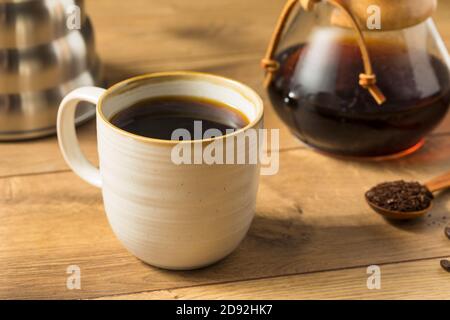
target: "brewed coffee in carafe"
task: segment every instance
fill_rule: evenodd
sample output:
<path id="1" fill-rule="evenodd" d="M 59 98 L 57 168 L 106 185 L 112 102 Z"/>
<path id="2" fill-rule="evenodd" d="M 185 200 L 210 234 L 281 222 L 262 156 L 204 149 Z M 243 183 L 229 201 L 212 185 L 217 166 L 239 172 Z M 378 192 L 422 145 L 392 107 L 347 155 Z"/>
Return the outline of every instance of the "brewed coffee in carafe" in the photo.
<path id="1" fill-rule="evenodd" d="M 267 89 L 274 108 L 278 114 L 300 140 L 321 151 L 342 156 L 382 158 L 407 154 L 417 149 L 423 142 L 424 137 L 437 126 L 447 112 L 450 102 L 450 78 L 448 53 L 430 17 L 414 25 L 400 29 L 371 31 L 363 30 L 360 37 L 348 24 L 348 15 L 342 15 L 342 7 L 330 6 L 327 1 L 315 6 L 313 17 L 305 18 L 302 32 L 304 40 L 288 34 L 302 26 L 300 15 L 288 31 L 287 41 L 277 51 L 273 50 L 272 67 L 276 66 L 267 81 Z M 373 74 L 375 90 L 368 90 L 368 86 L 361 85 L 361 78 Z M 362 53 L 365 49 L 369 56 L 365 61 Z M 303 15 L 311 13 L 301 11 Z"/>

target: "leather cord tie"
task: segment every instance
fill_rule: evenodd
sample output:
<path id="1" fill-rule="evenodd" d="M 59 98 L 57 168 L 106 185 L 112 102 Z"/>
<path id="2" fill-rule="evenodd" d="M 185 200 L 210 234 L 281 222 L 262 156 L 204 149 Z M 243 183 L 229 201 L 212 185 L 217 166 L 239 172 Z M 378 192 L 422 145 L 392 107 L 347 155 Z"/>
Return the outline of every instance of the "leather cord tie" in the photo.
<path id="1" fill-rule="evenodd" d="M 279 70 L 280 65 L 278 61 L 272 59 L 268 59 L 264 58 L 261 62 L 261 65 L 267 72 L 274 73 Z"/>
<path id="2" fill-rule="evenodd" d="M 274 59 L 274 55 L 282 36 L 284 30 L 290 16 L 297 4 L 300 4 L 305 11 L 313 10 L 316 3 L 321 1 L 319 0 L 288 0 L 277 23 L 276 27 L 271 39 L 265 57 L 261 60 L 261 65 L 266 72 L 264 84 L 266 88 L 270 85 L 276 72 L 279 70 L 280 66 L 279 62 Z M 373 72 L 373 70 L 370 57 L 363 33 L 360 28 L 357 21 L 347 7 L 338 0 L 325 0 L 330 4 L 343 11 L 351 23 L 357 35 L 357 39 L 361 52 L 362 58 L 364 65 L 365 73 L 359 74 L 359 85 L 370 92 L 375 101 L 381 106 L 386 100 L 386 98 L 376 84 L 376 76 Z"/>
<path id="3" fill-rule="evenodd" d="M 380 89 L 376 86 L 376 81 L 377 83 L 376 76 L 373 74 L 367 74 L 363 73 L 359 75 L 359 85 L 370 92 L 373 97 L 379 105 L 383 104 L 386 100 L 385 96 L 383 94 Z"/>

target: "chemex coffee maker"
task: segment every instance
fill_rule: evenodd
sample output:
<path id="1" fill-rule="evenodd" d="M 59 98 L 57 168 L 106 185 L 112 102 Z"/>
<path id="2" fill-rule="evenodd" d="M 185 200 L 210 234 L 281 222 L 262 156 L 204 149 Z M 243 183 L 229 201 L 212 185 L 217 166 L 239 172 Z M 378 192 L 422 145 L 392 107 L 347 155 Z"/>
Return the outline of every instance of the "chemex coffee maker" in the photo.
<path id="1" fill-rule="evenodd" d="M 266 71 L 266 87 L 273 105 L 278 114 L 300 140 L 320 151 L 334 155 L 350 157 L 383 159 L 405 155 L 417 150 L 424 143 L 424 138 L 446 115 L 450 102 L 450 57 L 431 17 L 437 6 L 437 0 L 289 0 L 281 16 L 262 64 Z"/>
<path id="2" fill-rule="evenodd" d="M 56 117 L 59 104 L 64 96 L 77 87 L 97 84 L 101 76 L 100 64 L 94 49 L 93 28 L 88 18 L 84 14 L 84 4 L 82 0 L 0 0 L 0 141 L 26 139 L 48 135 L 56 131 Z M 78 109 L 77 124 L 95 116 L 95 109 L 86 105 Z"/>

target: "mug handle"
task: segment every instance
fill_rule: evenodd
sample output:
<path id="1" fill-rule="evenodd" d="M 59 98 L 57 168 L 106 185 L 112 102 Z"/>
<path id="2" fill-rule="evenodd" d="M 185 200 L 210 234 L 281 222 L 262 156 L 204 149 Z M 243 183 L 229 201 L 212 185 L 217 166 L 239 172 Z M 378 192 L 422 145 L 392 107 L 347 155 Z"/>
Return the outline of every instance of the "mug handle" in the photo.
<path id="1" fill-rule="evenodd" d="M 62 101 L 58 110 L 57 123 L 57 131 L 59 146 L 65 160 L 71 169 L 84 180 L 94 186 L 101 188 L 102 184 L 99 169 L 94 166 L 85 156 L 82 152 L 76 134 L 75 119 L 76 109 L 80 102 L 89 102 L 97 105 L 100 98 L 106 90 L 102 88 L 94 87 L 81 87 L 68 94 Z"/>

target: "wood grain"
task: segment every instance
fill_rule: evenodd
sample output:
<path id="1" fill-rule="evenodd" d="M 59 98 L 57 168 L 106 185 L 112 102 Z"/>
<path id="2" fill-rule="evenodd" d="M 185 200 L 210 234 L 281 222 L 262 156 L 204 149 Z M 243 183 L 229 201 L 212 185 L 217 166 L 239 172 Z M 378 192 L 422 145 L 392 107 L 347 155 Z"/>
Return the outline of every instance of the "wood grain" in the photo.
<path id="1" fill-rule="evenodd" d="M 145 0 L 133 0 L 129 2 L 118 2 L 111 6 L 110 0 L 87 0 L 87 9 L 94 22 L 97 36 L 97 47 L 105 67 L 107 82 L 111 84 L 135 75 L 152 72 L 187 69 L 215 73 L 234 78 L 251 86 L 261 94 L 265 101 L 267 128 L 281 128 L 281 149 L 302 148 L 301 144 L 293 138 L 286 127 L 275 115 L 262 87 L 262 72 L 259 66 L 259 60 L 263 56 L 267 43 L 285 0 L 267 1 L 263 2 L 254 0 L 242 1 L 235 0 L 214 2 L 203 0 L 185 2 L 180 0 L 157 0 L 149 2 Z M 0 144 L 0 177 L 44 173 L 68 169 L 61 156 L 54 137 L 44 139 L 18 143 Z M 450 46 L 450 22 L 447 18 L 447 14 L 450 10 L 450 1 L 440 1 L 440 7 L 435 16 L 436 22 L 448 46 Z M 90 159 L 96 160 L 95 124 L 91 123 L 80 129 L 80 139 Z M 439 134 L 450 134 L 450 114 L 435 132 Z M 237 43 L 230 43 L 229 37 L 233 39 Z M 258 14 L 248 14 L 254 11 Z"/>
<path id="2" fill-rule="evenodd" d="M 421 151 L 411 158 L 396 162 L 372 163 L 360 163 L 331 159 L 306 149 L 281 152 L 279 175 L 263 178 L 258 198 L 257 215 L 248 236 L 236 252 L 223 261 L 207 269 L 190 272 L 168 272 L 145 265 L 126 252 L 112 234 L 103 211 L 100 191 L 89 186 L 71 172 L 0 179 L 0 263 L 2 270 L 0 277 L 0 298 L 46 298 L 50 297 L 85 298 L 222 282 L 329 270 L 374 264 L 388 263 L 445 256 L 450 256 L 450 244 L 442 232 L 449 218 L 449 193 L 438 198 L 432 215 L 418 221 L 402 224 L 392 224 L 370 211 L 364 202 L 363 193 L 372 185 L 386 179 L 421 179 L 450 168 L 447 155 L 440 157 L 441 149 L 450 150 L 450 138 L 437 136 Z M 70 265 L 79 265 L 82 271 L 82 290 L 69 291 L 65 288 L 66 268 Z"/>
<path id="3" fill-rule="evenodd" d="M 258 54 L 260 59 L 266 48 L 278 17 L 286 0 L 261 1 L 253 0 L 241 1 L 237 0 L 219 1 L 197 0 L 193 1 L 169 0 L 154 0 L 150 3 L 146 0 L 133 0 L 129 2 L 118 2 L 111 6 L 110 0 L 87 0 L 86 8 L 95 25 L 99 50 L 104 61 L 108 64 L 129 65 L 146 63 L 153 61 L 165 62 L 169 60 L 180 60 L 185 61 L 200 60 L 217 56 L 221 57 L 236 54 L 249 53 Z M 447 16 L 450 5 L 448 0 L 441 0 L 435 16 L 438 26 L 446 42 L 450 45 L 450 23 Z"/>
<path id="4" fill-rule="evenodd" d="M 96 28 L 98 50 L 105 65 L 107 79 L 110 84 L 136 74 L 179 69 L 188 69 L 215 73 L 234 78 L 254 87 L 265 98 L 266 124 L 268 128 L 281 128 L 281 168 L 278 176 L 262 178 L 255 220 L 248 236 L 237 251 L 223 261 L 207 269 L 190 272 L 168 272 L 145 265 L 127 253 L 113 235 L 104 214 L 100 191 L 88 185 L 71 173 L 60 155 L 55 137 L 19 143 L 0 144 L 0 298 L 90 298 L 150 291 L 148 298 L 247 297 L 257 294 L 261 298 L 358 298 L 447 297 L 448 292 L 442 289 L 444 275 L 439 272 L 435 257 L 450 256 L 450 246 L 442 231 L 450 217 L 450 192 L 440 196 L 431 215 L 414 222 L 399 224 L 390 223 L 367 209 L 362 194 L 374 184 L 389 179 L 418 179 L 423 181 L 450 168 L 450 115 L 429 139 L 425 147 L 413 156 L 401 160 L 380 163 L 344 161 L 325 157 L 310 150 L 296 141 L 273 112 L 262 87 L 262 73 L 258 64 L 285 0 L 268 1 L 146 0 L 116 1 L 113 6 L 110 0 L 87 0 L 87 6 Z M 364 265 L 387 264 L 383 290 L 367 293 L 361 282 L 366 278 Z M 92 121 L 78 130 L 82 147 L 93 162 L 97 161 L 95 125 Z M 450 45 L 450 1 L 440 1 L 441 8 L 436 14 L 436 21 L 446 41 Z M 81 267 L 82 289 L 71 291 L 66 288 L 67 268 L 70 264 Z M 408 273 L 419 274 L 408 283 Z M 169 291 L 167 288 L 198 287 Z M 239 280 L 236 284 L 214 284 Z M 251 280 L 270 277 L 278 277 L 274 279 Z M 418 259 L 423 261 L 401 263 Z"/>
<path id="5" fill-rule="evenodd" d="M 402 300 L 429 299 L 450 300 L 450 289 L 448 285 L 450 275 L 440 267 L 440 259 L 431 259 L 427 260 L 384 265 L 380 265 L 381 279 L 381 288 L 368 290 L 367 280 L 370 275 L 365 267 L 334 271 L 297 275 L 213 285 L 171 289 L 127 295 L 112 296 L 100 298 L 106 300 L 154 300 L 158 299 L 173 300 L 220 299 L 243 300 L 304 300 L 327 299 L 387 299 Z"/>
<path id="6" fill-rule="evenodd" d="M 87 2 L 87 11 L 95 24 L 99 51 L 106 64 L 126 66 L 147 63 L 151 61 L 159 61 L 161 65 L 170 60 L 196 61 L 217 56 L 221 57 L 245 53 L 259 54 L 264 51 L 276 20 L 284 4 L 284 0 L 266 1 L 249 0 L 245 1 L 236 0 L 220 1 L 197 0 L 193 1 L 167 0 L 135 0 L 128 2 L 116 2 L 112 6 L 110 0 L 92 0 Z"/>

